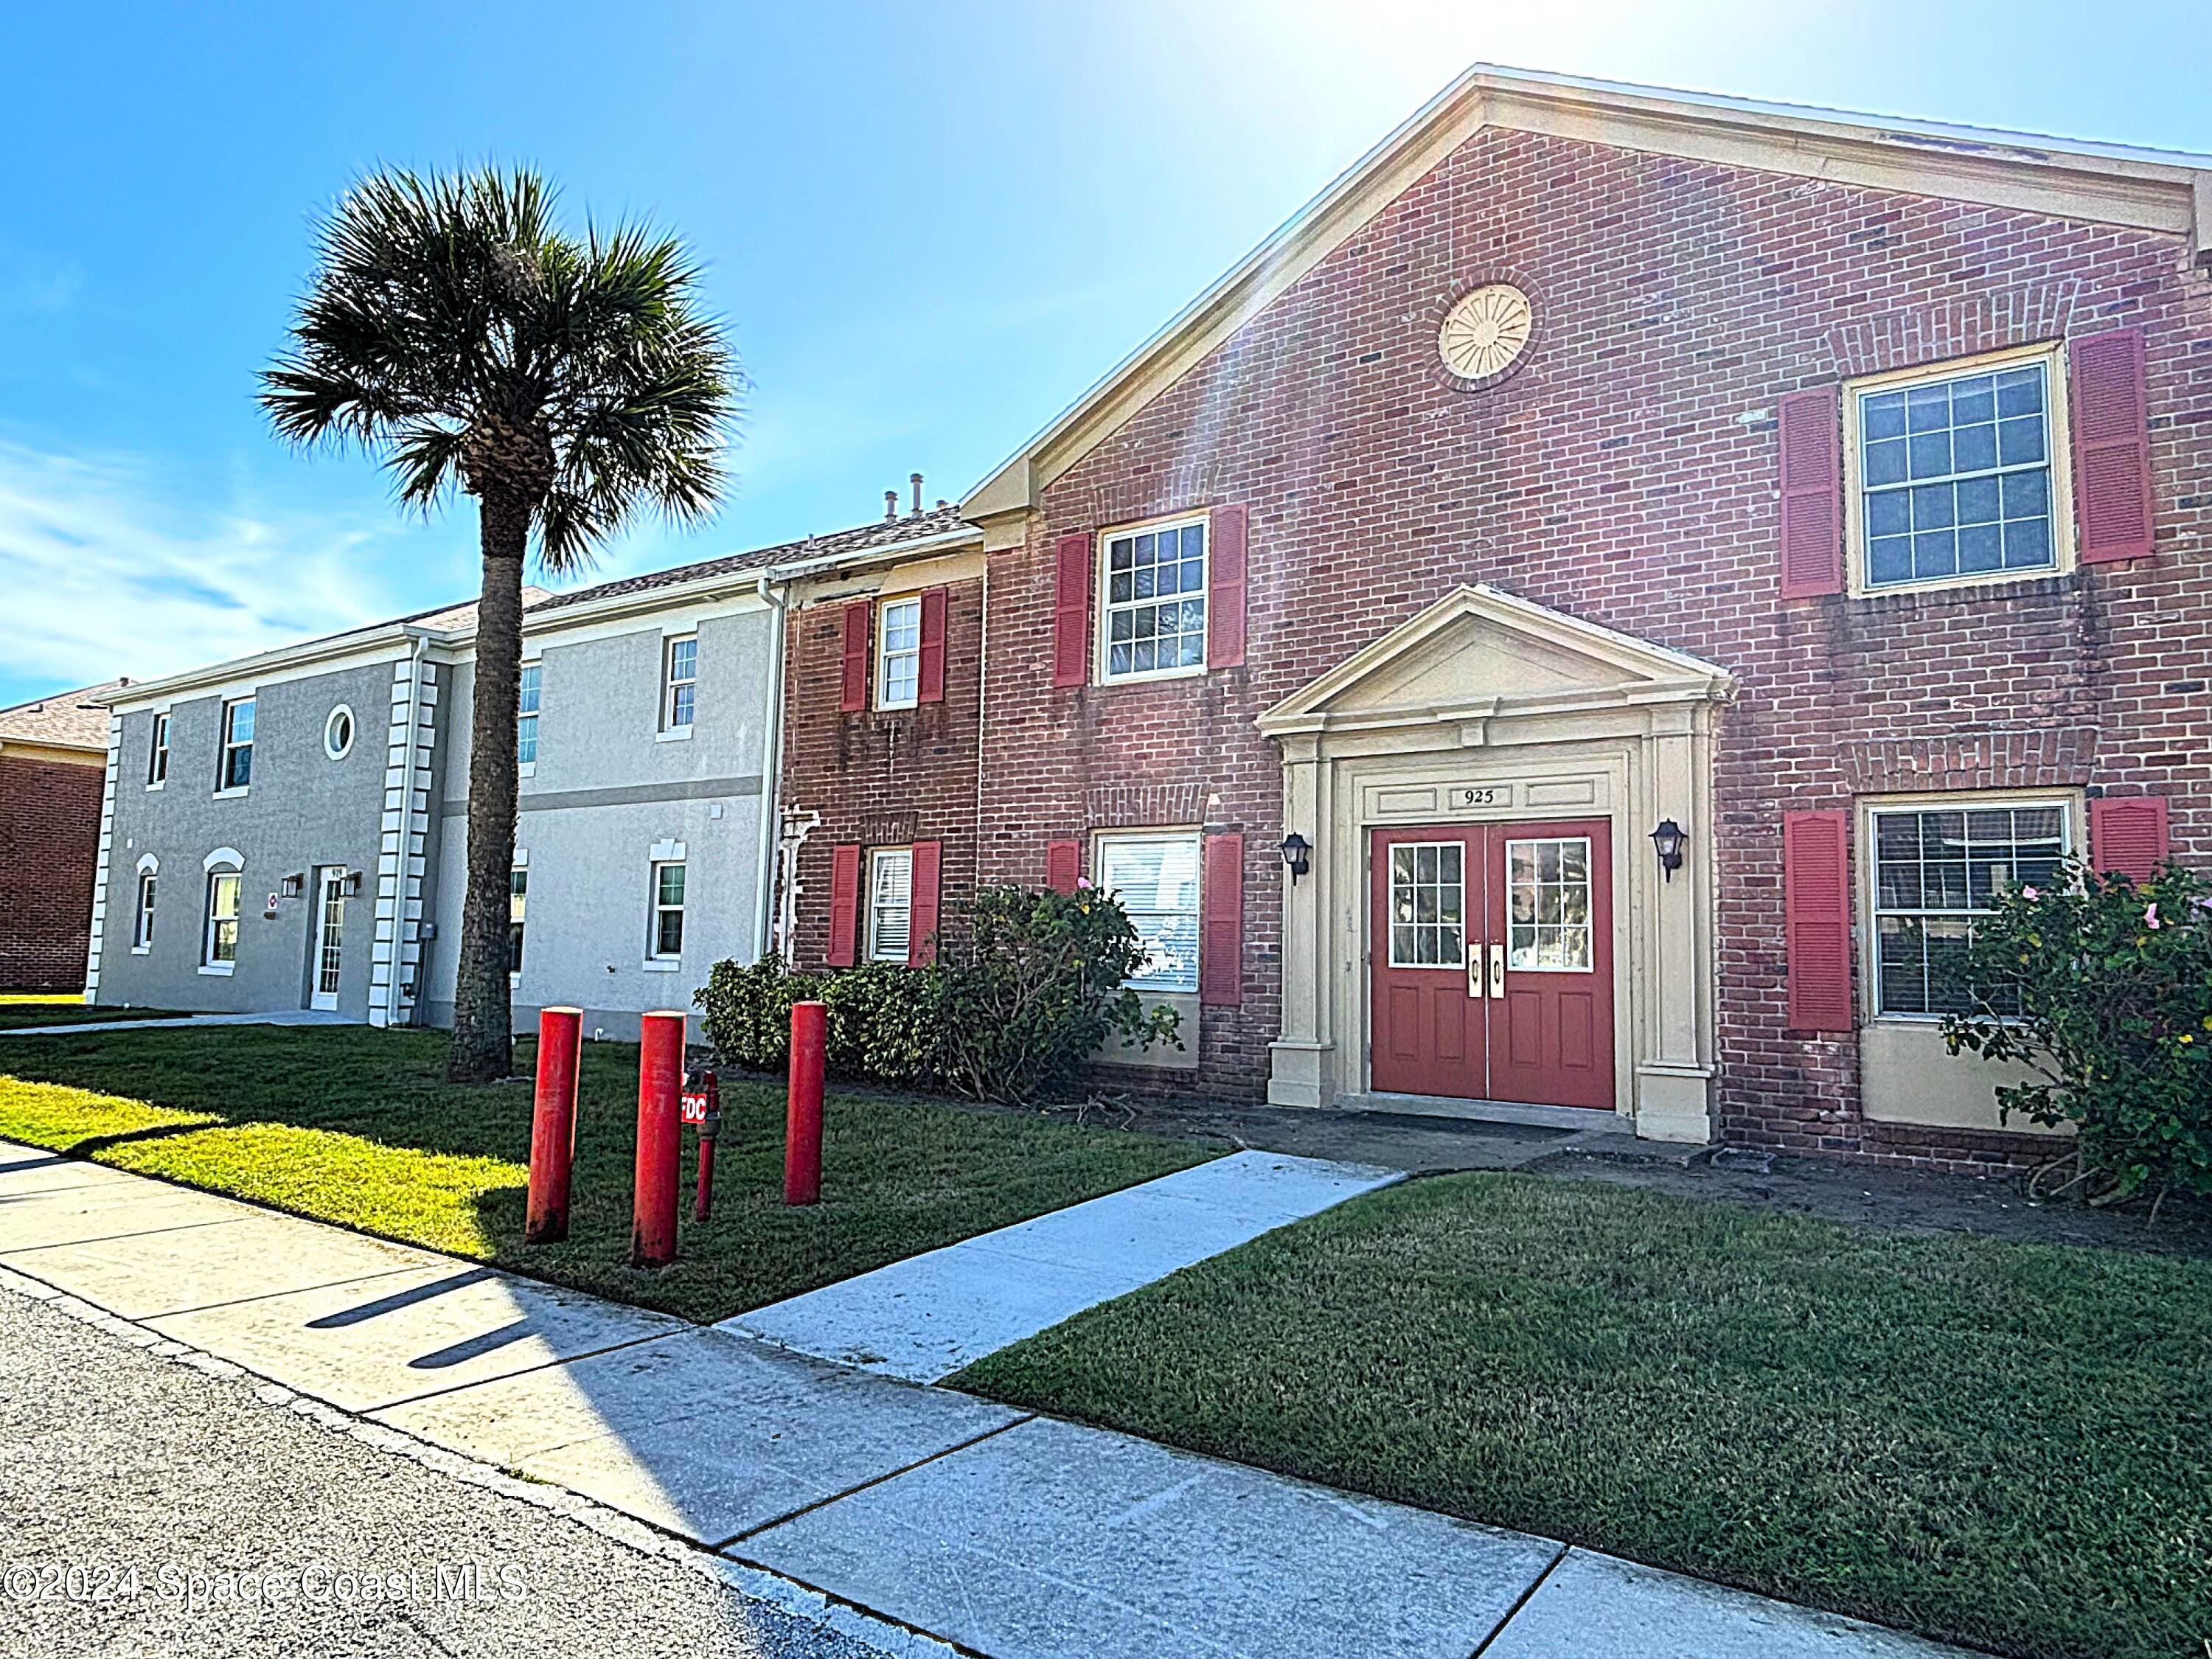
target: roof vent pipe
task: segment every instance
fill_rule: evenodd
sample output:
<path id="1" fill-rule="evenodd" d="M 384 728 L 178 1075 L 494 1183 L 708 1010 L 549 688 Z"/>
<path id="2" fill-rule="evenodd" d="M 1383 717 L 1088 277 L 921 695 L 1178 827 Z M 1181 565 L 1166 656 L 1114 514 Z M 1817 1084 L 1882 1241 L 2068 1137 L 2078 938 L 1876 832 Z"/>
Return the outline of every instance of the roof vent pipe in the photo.
<path id="1" fill-rule="evenodd" d="M 884 492 L 885 507 L 885 522 L 896 521 L 896 493 L 895 489 L 888 489 Z"/>
<path id="2" fill-rule="evenodd" d="M 923 476 L 919 471 L 909 475 L 912 491 L 912 514 L 918 515 L 922 512 L 922 495 Z"/>

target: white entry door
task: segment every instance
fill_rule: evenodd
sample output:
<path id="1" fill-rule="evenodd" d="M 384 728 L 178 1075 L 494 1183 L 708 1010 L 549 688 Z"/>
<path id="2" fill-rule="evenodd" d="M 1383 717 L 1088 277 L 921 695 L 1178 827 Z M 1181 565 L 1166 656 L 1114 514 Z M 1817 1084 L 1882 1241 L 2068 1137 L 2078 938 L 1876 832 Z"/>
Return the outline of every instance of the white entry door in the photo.
<path id="1" fill-rule="evenodd" d="M 346 872 L 341 867 L 328 867 L 320 872 L 318 886 L 318 908 L 311 1008 L 335 1012 L 338 1005 L 345 900 L 343 888 Z"/>

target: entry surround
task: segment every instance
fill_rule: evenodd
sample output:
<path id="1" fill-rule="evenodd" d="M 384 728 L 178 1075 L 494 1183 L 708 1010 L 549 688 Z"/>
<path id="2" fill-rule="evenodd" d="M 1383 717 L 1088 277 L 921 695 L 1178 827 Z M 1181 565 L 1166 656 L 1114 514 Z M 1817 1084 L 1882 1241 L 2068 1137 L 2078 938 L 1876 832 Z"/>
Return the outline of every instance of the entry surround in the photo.
<path id="1" fill-rule="evenodd" d="M 1271 1046 L 1270 1101 L 1281 1105 L 1325 1107 L 1370 1091 L 1369 831 L 1382 826 L 1575 817 L 1609 819 L 1613 848 L 1615 1111 L 1645 1139 L 1710 1141 L 1715 1061 L 1716 943 L 1711 764 L 1717 708 L 1734 694 L 1734 677 L 1710 664 L 1480 585 L 1461 587 L 1281 702 L 1258 722 L 1283 751 L 1285 830 L 1303 834 L 1314 848 L 1310 876 L 1284 886 L 1282 1034 Z M 1663 817 L 1681 823 L 1690 837 L 1681 867 L 1667 878 L 1644 837 Z"/>

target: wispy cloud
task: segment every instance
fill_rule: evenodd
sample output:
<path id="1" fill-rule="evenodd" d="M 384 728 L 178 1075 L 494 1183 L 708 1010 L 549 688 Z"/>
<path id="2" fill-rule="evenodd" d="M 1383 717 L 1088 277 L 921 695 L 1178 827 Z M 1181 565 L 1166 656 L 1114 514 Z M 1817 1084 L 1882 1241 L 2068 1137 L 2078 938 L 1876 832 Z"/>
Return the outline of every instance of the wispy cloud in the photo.
<path id="1" fill-rule="evenodd" d="M 128 459 L 64 457 L 0 441 L 0 692 L 29 696 L 46 687 L 89 683 L 119 674 L 148 678 L 396 614 L 411 607 L 397 598 L 379 568 L 380 527 L 328 514 L 280 511 L 256 502 L 180 506 L 149 470 Z"/>

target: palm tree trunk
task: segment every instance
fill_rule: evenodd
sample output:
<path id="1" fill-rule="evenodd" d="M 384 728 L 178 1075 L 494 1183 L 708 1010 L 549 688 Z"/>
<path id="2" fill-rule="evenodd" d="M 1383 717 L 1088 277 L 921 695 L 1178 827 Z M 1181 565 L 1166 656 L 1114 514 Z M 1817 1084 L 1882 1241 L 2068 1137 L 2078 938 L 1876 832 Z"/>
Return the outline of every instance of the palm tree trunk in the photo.
<path id="1" fill-rule="evenodd" d="M 513 1062 L 508 949 L 509 905 L 515 841 L 517 780 L 516 752 L 523 568 L 529 524 L 529 508 L 511 493 L 488 488 L 480 497 L 482 589 L 477 616 L 467 823 L 467 873 L 458 963 L 453 1032 L 447 1073 L 449 1082 L 488 1083 L 507 1076 Z"/>

